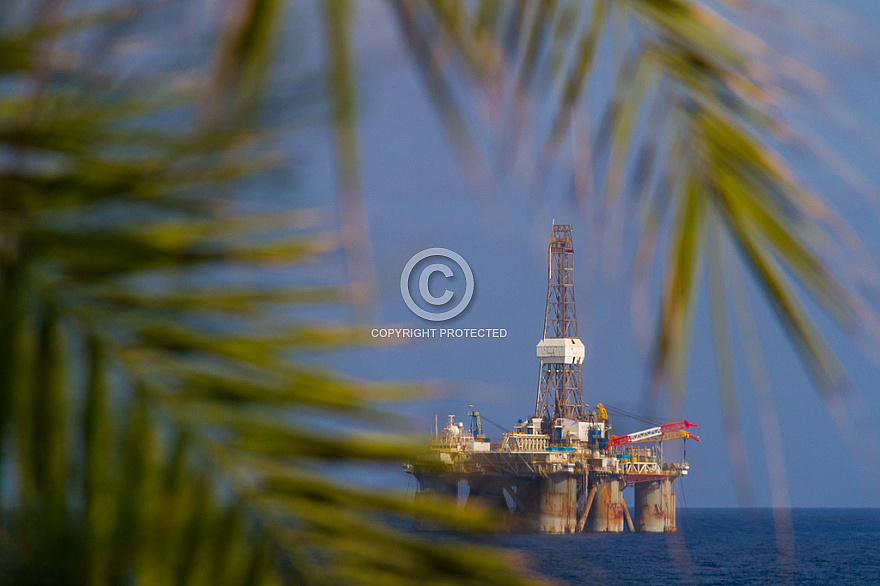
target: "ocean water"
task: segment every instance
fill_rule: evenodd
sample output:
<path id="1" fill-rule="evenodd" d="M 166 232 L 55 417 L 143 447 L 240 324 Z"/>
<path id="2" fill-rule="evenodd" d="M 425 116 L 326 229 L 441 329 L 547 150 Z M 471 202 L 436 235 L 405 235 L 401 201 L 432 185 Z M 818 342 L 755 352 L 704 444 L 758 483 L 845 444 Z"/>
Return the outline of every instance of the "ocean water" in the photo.
<path id="1" fill-rule="evenodd" d="M 603 586 L 635 584 L 676 585 L 812 584 L 821 585 L 880 584 L 880 509 L 796 509 L 791 512 L 791 531 L 777 531 L 772 509 L 679 509 L 677 533 L 661 534 L 503 535 L 490 538 L 489 542 L 527 557 L 532 568 L 564 585 L 599 584 Z"/>

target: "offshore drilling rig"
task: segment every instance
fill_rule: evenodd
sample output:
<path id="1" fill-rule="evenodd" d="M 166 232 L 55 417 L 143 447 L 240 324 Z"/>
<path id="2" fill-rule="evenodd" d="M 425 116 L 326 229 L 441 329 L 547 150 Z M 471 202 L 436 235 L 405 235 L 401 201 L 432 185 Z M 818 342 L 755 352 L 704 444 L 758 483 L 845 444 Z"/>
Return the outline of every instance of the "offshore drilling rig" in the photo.
<path id="1" fill-rule="evenodd" d="M 609 410 L 599 402 L 592 411 L 584 400 L 581 368 L 586 351 L 578 336 L 574 289 L 574 253 L 570 225 L 553 225 L 549 249 L 549 276 L 543 337 L 537 346 L 540 373 L 534 414 L 505 433 L 501 442 L 491 443 L 483 432 L 484 415 L 470 409 L 471 426 L 468 430 L 451 415 L 444 430 L 436 429 L 429 451 L 422 459 L 404 466 L 418 481 L 417 499 L 466 498 L 501 510 L 507 528 L 514 531 L 554 533 L 595 532 L 623 532 L 625 523 L 629 531 L 661 533 L 676 530 L 674 480 L 688 473 L 687 460 L 673 463 L 663 461 L 662 444 L 671 440 L 700 439 L 686 430 L 697 425 L 686 421 L 660 425 L 624 436 L 612 436 Z M 634 509 L 631 516 L 624 497 L 624 489 L 633 485 Z"/>

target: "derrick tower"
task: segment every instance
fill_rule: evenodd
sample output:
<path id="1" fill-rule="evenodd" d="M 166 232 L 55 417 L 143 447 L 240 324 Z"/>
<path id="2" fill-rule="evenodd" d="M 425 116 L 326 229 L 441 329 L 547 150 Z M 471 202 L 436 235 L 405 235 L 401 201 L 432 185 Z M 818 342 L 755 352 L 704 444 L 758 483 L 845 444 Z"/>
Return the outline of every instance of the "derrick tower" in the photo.
<path id="1" fill-rule="evenodd" d="M 543 337 L 537 346 L 537 356 L 540 362 L 539 380 L 535 415 L 543 418 L 545 427 L 560 418 L 586 421 L 587 415 L 582 384 L 582 362 L 585 355 L 584 345 L 578 338 L 578 334 L 574 290 L 574 256 L 571 225 L 559 225 L 553 224 L 548 253 L 548 289 L 545 314 Z"/>

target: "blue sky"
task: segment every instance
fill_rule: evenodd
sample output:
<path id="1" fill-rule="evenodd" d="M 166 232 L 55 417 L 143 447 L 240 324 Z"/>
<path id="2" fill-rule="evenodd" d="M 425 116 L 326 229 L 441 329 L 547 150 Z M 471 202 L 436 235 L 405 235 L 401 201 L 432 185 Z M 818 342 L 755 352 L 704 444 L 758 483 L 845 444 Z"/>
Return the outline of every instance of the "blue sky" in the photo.
<path id="1" fill-rule="evenodd" d="M 419 78 L 379 7 L 361 8 L 358 48 L 362 51 L 360 104 L 363 153 L 363 190 L 377 274 L 378 304 L 370 326 L 504 328 L 509 335 L 502 339 L 428 339 L 401 346 L 375 348 L 346 354 L 342 369 L 367 379 L 429 382 L 435 399 L 405 407 L 416 428 L 428 431 L 435 415 L 454 414 L 463 421 L 469 404 L 506 427 L 533 412 L 538 374 L 535 346 L 541 336 L 546 290 L 546 248 L 552 219 L 575 226 L 577 315 L 587 355 L 583 371 L 586 402 L 602 402 L 637 413 L 645 410 L 647 349 L 637 340 L 624 279 L 609 277 L 587 222 L 568 206 L 562 205 L 552 182 L 538 207 L 515 177 L 501 177 L 497 196 L 476 196 L 467 189 Z M 878 455 L 848 450 L 769 307 L 761 301 L 753 306 L 771 382 L 784 456 L 784 472 L 768 465 L 757 403 L 749 383 L 742 351 L 736 356 L 743 432 L 756 506 L 771 506 L 770 478 L 787 478 L 792 507 L 878 506 L 878 479 L 859 476 L 865 461 Z M 704 285 L 695 322 L 690 374 L 682 416 L 698 423 L 702 443 L 687 445 L 692 472 L 682 487 L 688 506 L 734 506 L 738 505 L 722 421 L 711 325 Z M 428 247 L 446 247 L 464 256 L 475 274 L 476 292 L 466 312 L 444 324 L 431 324 L 412 315 L 399 295 L 400 272 L 410 256 Z M 880 80 L 851 66 L 834 70 L 832 61 L 819 59 L 839 89 L 844 108 L 871 129 L 880 128 L 880 107 L 872 97 L 880 92 Z M 819 317 L 832 345 L 839 350 L 855 386 L 866 396 L 868 417 L 880 422 L 880 395 L 877 391 L 878 370 L 852 342 Z M 877 208 L 852 194 L 836 193 L 827 199 L 857 228 L 876 258 L 880 245 Z M 328 135 L 317 133 L 306 172 L 306 185 L 317 194 L 334 189 Z M 814 110 L 795 115 L 816 117 L 815 124 L 834 147 L 878 182 L 875 157 L 833 134 L 833 126 Z M 837 183 L 809 168 L 795 152 L 795 166 L 818 190 L 832 189 Z M 846 5 L 876 23 L 880 10 L 873 2 L 850 2 Z M 644 428 L 641 423 L 617 417 L 616 434 Z M 863 437 L 877 433 L 876 423 L 858 422 L 856 432 Z"/>

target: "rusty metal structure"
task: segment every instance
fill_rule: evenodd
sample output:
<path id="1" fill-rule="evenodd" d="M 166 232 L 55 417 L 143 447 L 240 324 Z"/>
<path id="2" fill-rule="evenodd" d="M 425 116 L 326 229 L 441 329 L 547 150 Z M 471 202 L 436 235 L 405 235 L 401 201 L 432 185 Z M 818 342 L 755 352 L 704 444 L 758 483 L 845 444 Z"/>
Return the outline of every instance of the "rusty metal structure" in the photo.
<path id="1" fill-rule="evenodd" d="M 450 415 L 444 430 L 437 430 L 428 450 L 419 461 L 405 463 L 405 469 L 418 480 L 417 499 L 456 499 L 467 504 L 477 502 L 500 511 L 507 529 L 514 531 L 553 533 L 598 532 L 668 532 L 676 530 L 674 481 L 689 472 L 688 462 L 664 462 L 661 442 L 692 439 L 699 442 L 699 437 L 686 430 L 697 425 L 686 421 L 661 425 L 623 436 L 611 436 L 611 420 L 602 402 L 591 410 L 584 401 L 581 367 L 586 351 L 578 337 L 574 290 L 574 254 L 571 225 L 553 225 L 548 255 L 548 289 L 543 337 L 537 346 L 540 373 L 534 414 L 505 432 L 501 441 L 493 444 L 485 436 L 482 425 L 485 415 L 471 409 L 472 425 L 468 431 Z M 634 486 L 632 515 L 625 499 L 626 487 Z M 417 520 L 418 528 L 430 528 Z"/>
<path id="2" fill-rule="evenodd" d="M 548 250 L 548 285 L 543 336 L 537 348 L 537 355 L 540 362 L 539 382 L 535 413 L 546 421 L 562 418 L 581 420 L 586 418 L 586 408 L 583 395 L 582 380 L 582 361 L 584 357 L 584 346 L 579 339 L 574 291 L 574 254 L 571 225 L 554 225 Z"/>

